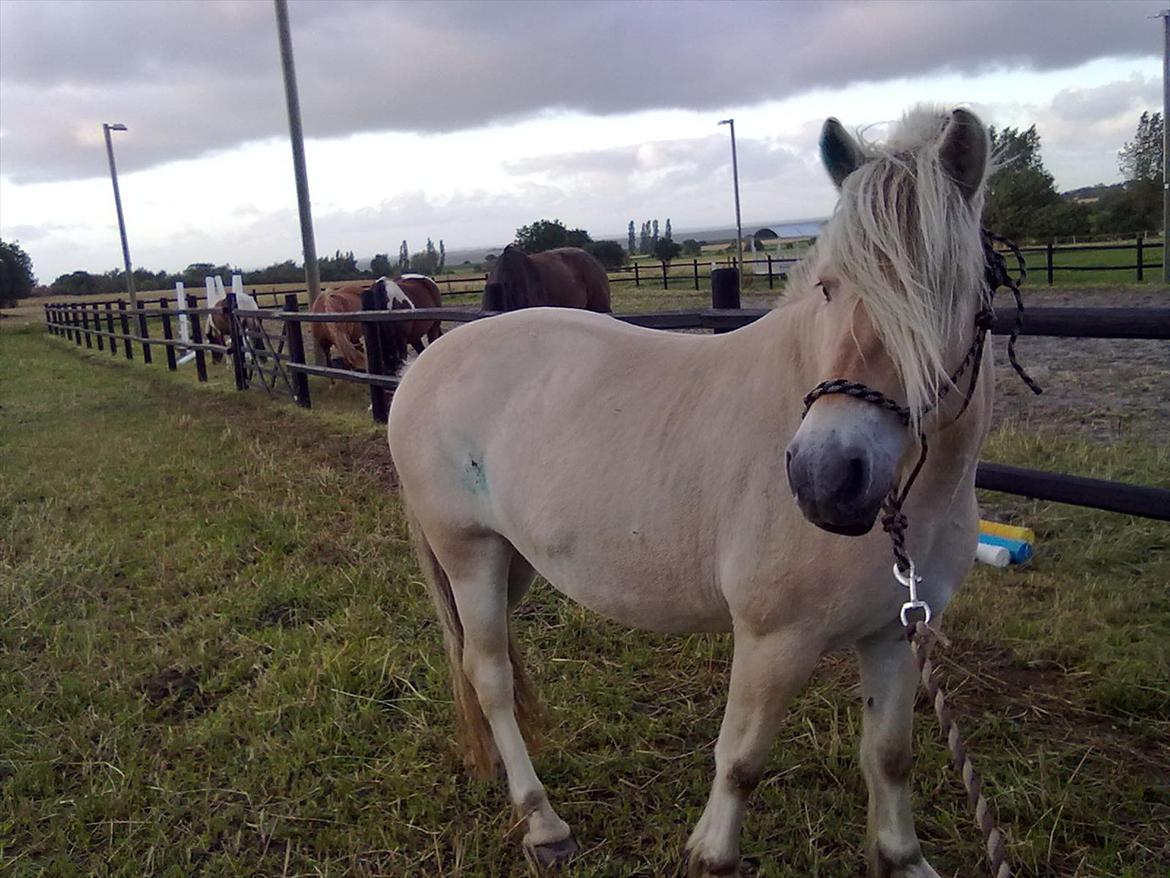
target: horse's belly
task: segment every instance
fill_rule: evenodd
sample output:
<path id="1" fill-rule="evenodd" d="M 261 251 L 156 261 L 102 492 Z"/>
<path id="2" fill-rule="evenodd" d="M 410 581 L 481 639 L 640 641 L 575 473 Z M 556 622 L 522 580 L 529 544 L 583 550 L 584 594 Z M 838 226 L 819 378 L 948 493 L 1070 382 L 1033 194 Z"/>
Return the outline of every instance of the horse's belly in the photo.
<path id="1" fill-rule="evenodd" d="M 646 630 L 665 632 L 725 631 L 731 629 L 731 617 L 726 603 L 715 586 L 712 578 L 701 567 L 669 562 L 667 555 L 645 550 L 615 551 L 608 549 L 594 551 L 580 546 L 576 551 L 566 554 L 529 549 L 525 554 L 533 565 L 559 592 L 596 613 L 624 625 Z"/>

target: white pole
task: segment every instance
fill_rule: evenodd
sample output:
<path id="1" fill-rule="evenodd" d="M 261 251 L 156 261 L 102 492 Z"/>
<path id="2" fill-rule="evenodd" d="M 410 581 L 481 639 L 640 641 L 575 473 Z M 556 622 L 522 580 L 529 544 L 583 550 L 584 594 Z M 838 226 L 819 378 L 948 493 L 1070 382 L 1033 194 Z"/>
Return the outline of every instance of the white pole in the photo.
<path id="1" fill-rule="evenodd" d="M 190 330 L 190 317 L 187 311 L 187 306 L 184 282 L 176 282 L 176 301 L 179 312 L 179 334 L 181 342 L 188 345 L 191 341 Z M 193 360 L 196 355 L 194 351 L 188 350 L 177 360 L 176 365 L 182 365 Z"/>
<path id="2" fill-rule="evenodd" d="M 187 343 L 190 341 L 190 330 L 189 317 L 186 310 L 187 306 L 186 302 L 184 282 L 176 282 L 176 304 L 179 311 L 179 337 L 182 342 Z"/>

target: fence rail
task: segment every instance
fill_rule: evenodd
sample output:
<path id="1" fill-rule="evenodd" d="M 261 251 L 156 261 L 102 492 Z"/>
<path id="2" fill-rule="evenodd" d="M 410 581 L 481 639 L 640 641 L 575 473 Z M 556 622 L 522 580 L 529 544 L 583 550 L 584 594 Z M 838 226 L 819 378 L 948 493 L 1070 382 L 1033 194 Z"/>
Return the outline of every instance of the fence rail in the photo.
<path id="1" fill-rule="evenodd" d="M 257 371 L 270 394 L 277 385 L 275 373 L 287 373 L 286 384 L 298 406 L 312 407 L 308 376 L 360 383 L 369 387 L 373 417 L 386 420 L 385 392 L 398 386 L 396 377 L 389 373 L 386 358 L 373 355 L 381 345 L 382 333 L 394 323 L 438 319 L 452 324 L 491 318 L 495 313 L 463 308 L 443 308 L 394 311 L 379 309 L 337 314 L 310 314 L 302 310 L 296 293 L 284 293 L 283 309 L 244 310 L 235 308 L 234 294 L 227 299 L 234 343 L 228 347 L 203 341 L 201 319 L 212 313 L 212 309 L 196 307 L 195 296 L 187 296 L 187 309 L 171 309 L 165 299 L 152 308 L 148 302 L 133 310 L 124 302 L 81 303 L 55 302 L 44 305 L 46 329 L 81 346 L 106 348 L 116 357 L 120 341 L 125 359 L 133 359 L 132 343 L 141 345 L 144 362 L 150 363 L 150 348 L 164 348 L 168 370 L 177 370 L 176 351 L 193 352 L 199 381 L 207 381 L 205 353 L 230 356 L 238 389 L 247 389 L 249 370 Z M 988 490 L 1170 521 L 1170 490 L 980 462 L 975 486 Z M 1021 329 L 1021 335 L 1087 338 L 1170 340 L 1170 307 L 1144 308 L 1031 308 Z M 361 322 L 366 336 L 369 371 L 361 372 L 307 362 L 303 340 L 303 323 Z M 616 319 L 652 329 L 729 331 L 749 324 L 769 313 L 767 309 L 707 308 L 614 315 Z M 254 329 L 266 321 L 281 324 L 276 346 L 250 346 L 246 339 L 267 334 Z M 1017 319 L 1013 309 L 996 309 L 992 333 L 1010 333 Z M 191 317 L 191 339 L 175 339 L 171 320 L 180 315 Z M 149 318 L 161 322 L 162 337 L 149 335 Z M 130 318 L 135 319 L 137 332 L 130 332 Z M 264 368 L 272 368 L 271 382 L 265 377 Z M 115 330 L 115 313 L 122 331 Z"/>

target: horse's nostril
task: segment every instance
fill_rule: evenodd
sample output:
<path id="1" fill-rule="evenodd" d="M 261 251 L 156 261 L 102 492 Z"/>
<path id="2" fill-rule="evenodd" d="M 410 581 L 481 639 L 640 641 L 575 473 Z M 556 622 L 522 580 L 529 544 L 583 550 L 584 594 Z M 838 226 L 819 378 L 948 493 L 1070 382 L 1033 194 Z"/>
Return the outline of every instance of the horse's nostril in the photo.
<path id="1" fill-rule="evenodd" d="M 844 480 L 841 487 L 841 494 L 846 497 L 854 497 L 864 492 L 867 482 L 867 466 L 864 458 L 854 457 L 848 461 Z"/>

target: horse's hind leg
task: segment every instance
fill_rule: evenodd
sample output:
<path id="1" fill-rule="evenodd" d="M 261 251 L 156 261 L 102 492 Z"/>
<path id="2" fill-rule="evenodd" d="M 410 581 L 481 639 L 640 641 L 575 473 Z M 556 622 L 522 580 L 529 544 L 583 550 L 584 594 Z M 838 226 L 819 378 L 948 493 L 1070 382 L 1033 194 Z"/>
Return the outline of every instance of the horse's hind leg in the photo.
<path id="1" fill-rule="evenodd" d="M 565 860 L 577 851 L 568 826 L 553 810 L 532 765 L 520 724 L 527 718 L 535 702 L 508 625 L 509 591 L 524 592 L 531 581 L 531 570 L 521 557 L 513 570 L 518 554 L 502 537 L 492 536 L 463 541 L 456 552 L 438 555 L 448 575 L 463 632 L 462 669 L 473 686 L 507 775 L 511 800 L 518 813 L 528 823 L 523 846 L 542 867 Z"/>
<path id="2" fill-rule="evenodd" d="M 938 878 L 937 872 L 924 860 L 914 828 L 909 787 L 909 778 L 912 761 L 912 724 L 917 675 L 912 653 L 903 628 L 896 623 L 857 645 L 863 702 L 863 732 L 861 746 L 861 764 L 869 792 L 868 815 L 868 850 L 870 873 L 875 878 Z"/>
<path id="3" fill-rule="evenodd" d="M 715 752 L 716 773 L 707 805 L 687 844 L 690 876 L 735 875 L 739 865 L 739 837 L 748 796 L 758 783 L 776 733 L 786 713 L 789 702 L 806 682 L 820 654 L 819 648 L 809 642 L 806 632 L 793 630 L 760 635 L 736 631 L 728 700 Z"/>

